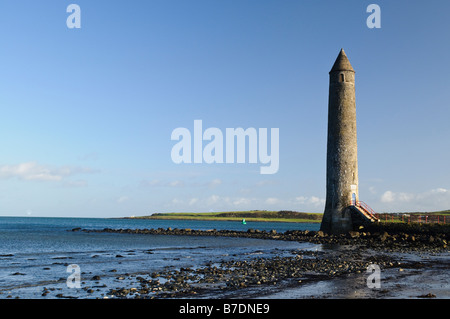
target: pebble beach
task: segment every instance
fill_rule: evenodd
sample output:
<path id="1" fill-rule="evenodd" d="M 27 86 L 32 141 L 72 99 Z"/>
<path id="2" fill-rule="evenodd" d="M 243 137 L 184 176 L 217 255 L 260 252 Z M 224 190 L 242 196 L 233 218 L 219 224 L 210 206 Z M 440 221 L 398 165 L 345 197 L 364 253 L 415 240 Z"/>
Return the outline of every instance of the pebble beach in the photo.
<path id="1" fill-rule="evenodd" d="M 237 237 L 255 238 L 280 241 L 280 246 L 286 241 L 308 242 L 320 245 L 320 249 L 312 250 L 292 250 L 288 256 L 283 256 L 257 257 L 242 259 L 237 256 L 230 260 L 212 263 L 194 268 L 181 268 L 131 276 L 121 278 L 123 284 L 109 288 L 106 298 L 242 298 L 436 298 L 450 298 L 450 286 L 448 276 L 450 272 L 450 256 L 448 248 L 448 233 L 438 231 L 379 231 L 361 230 L 339 235 L 328 235 L 320 231 L 288 231 L 281 233 L 251 229 L 246 231 L 175 229 L 160 229 L 112 229 L 94 230 L 98 232 L 158 235 L 193 236 Z M 374 264 L 379 267 L 384 278 L 384 284 L 378 289 L 370 289 L 367 284 L 368 266 Z M 73 229 L 73 231 L 91 231 L 80 229 Z M 323 287 L 319 291 L 313 287 Z"/>

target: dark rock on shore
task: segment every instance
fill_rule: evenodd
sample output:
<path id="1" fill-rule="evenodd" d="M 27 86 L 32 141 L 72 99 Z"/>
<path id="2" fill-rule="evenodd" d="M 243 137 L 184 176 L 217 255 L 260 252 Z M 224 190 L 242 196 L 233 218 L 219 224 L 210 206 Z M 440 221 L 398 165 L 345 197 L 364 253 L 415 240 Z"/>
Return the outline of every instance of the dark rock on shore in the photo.
<path id="1" fill-rule="evenodd" d="M 418 298 L 436 298 L 436 295 L 432 294 L 433 293 L 429 293 L 424 295 L 419 295 Z"/>
<path id="2" fill-rule="evenodd" d="M 162 235 L 199 236 L 212 236 L 253 238 L 279 240 L 305 242 L 311 242 L 321 244 L 329 244 L 352 245 L 379 250 L 398 251 L 439 251 L 447 249 L 449 240 L 449 229 L 445 227 L 429 228 L 416 226 L 410 228 L 404 225 L 399 226 L 387 227 L 375 226 L 357 231 L 351 231 L 347 234 L 333 235 L 328 234 L 321 231 L 308 231 L 292 230 L 282 233 L 278 233 L 274 230 L 269 231 L 252 229 L 245 231 L 221 230 L 201 230 L 170 228 L 165 229 L 161 228 L 155 229 L 114 229 L 106 228 L 102 230 L 80 230 L 86 232 L 101 232 L 116 233 L 139 234 Z M 122 257 L 120 254 L 115 257 Z"/>
<path id="3" fill-rule="evenodd" d="M 407 267 L 388 256 L 380 254 L 369 258 L 358 251 L 347 250 L 339 252 L 334 251 L 330 253 L 305 251 L 295 251 L 293 256 L 287 256 L 263 257 L 246 260 L 230 260 L 193 269 L 185 268 L 166 270 L 149 274 L 142 274 L 136 277 L 138 285 L 134 287 L 119 287 L 109 290 L 108 295 L 118 298 L 157 298 L 198 296 L 219 290 L 223 296 L 231 296 L 245 289 L 257 288 L 262 289 L 268 288 L 270 292 L 272 286 L 293 287 L 312 281 L 323 280 L 351 274 L 363 273 L 371 263 L 375 263 L 383 269 L 402 266 Z"/>

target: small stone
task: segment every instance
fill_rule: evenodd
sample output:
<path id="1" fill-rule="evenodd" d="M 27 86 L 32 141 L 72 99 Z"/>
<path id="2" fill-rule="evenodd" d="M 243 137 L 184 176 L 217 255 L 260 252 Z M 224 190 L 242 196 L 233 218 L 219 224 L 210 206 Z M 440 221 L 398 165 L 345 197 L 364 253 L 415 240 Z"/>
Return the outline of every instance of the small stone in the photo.
<path id="1" fill-rule="evenodd" d="M 349 231 L 349 234 L 351 238 L 358 238 L 360 237 L 360 233 L 357 231 Z"/>
<path id="2" fill-rule="evenodd" d="M 325 237 L 326 235 L 324 232 L 319 230 L 316 235 L 319 237 Z"/>
<path id="3" fill-rule="evenodd" d="M 431 293 L 429 293 L 425 295 L 421 295 L 417 297 L 419 298 L 436 298 L 436 295 L 435 295 L 430 292 Z"/>
<path id="4" fill-rule="evenodd" d="M 380 237 L 380 239 L 383 243 L 389 236 L 390 235 L 386 232 L 384 232 Z"/>

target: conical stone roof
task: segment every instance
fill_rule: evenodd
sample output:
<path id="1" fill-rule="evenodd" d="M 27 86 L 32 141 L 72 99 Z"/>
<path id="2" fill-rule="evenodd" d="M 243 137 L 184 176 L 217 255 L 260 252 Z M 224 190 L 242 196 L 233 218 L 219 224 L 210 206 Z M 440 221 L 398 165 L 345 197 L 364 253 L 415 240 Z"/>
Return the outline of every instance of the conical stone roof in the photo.
<path id="1" fill-rule="evenodd" d="M 354 70 L 351 65 L 345 53 L 344 49 L 341 49 L 341 50 L 330 72 L 341 71 L 353 71 L 354 73 Z"/>

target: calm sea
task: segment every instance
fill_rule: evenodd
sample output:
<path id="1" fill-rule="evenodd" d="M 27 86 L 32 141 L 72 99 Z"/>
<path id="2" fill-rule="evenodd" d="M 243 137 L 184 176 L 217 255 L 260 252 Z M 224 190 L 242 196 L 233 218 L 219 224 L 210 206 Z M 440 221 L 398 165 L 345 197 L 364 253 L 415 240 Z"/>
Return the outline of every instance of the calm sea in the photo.
<path id="1" fill-rule="evenodd" d="M 96 289 L 90 297 L 104 297 L 107 290 L 121 274 L 147 274 L 167 268 L 196 267 L 230 258 L 247 258 L 255 255 L 288 254 L 296 249 L 312 249 L 313 244 L 243 238 L 178 236 L 72 232 L 71 229 L 78 227 L 85 229 L 122 228 L 188 228 L 201 230 L 212 229 L 246 230 L 250 228 L 264 230 L 274 229 L 280 232 L 293 229 L 304 230 L 318 230 L 319 224 L 289 223 L 247 222 L 246 226 L 240 222 L 216 221 L 149 220 L 131 219 L 72 218 L 17 217 L 0 217 L 0 298 L 52 298 L 57 293 L 78 297 L 86 297 L 86 293 L 80 289 L 71 289 L 67 287 L 66 280 L 72 273 L 68 271 L 68 265 L 77 265 L 81 272 L 82 285 L 91 285 L 90 281 L 93 276 L 100 276 L 106 287 Z M 42 297 L 44 287 L 52 289 L 52 293 Z"/>

